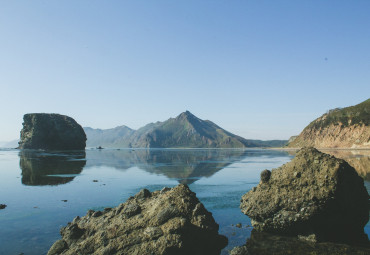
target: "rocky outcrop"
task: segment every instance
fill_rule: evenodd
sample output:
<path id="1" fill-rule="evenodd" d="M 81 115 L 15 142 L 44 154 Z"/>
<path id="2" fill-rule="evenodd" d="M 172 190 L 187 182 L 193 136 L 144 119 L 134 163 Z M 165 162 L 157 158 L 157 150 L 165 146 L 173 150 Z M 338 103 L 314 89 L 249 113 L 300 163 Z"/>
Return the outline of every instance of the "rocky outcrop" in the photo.
<path id="1" fill-rule="evenodd" d="M 57 150 L 81 150 L 85 149 L 86 143 L 86 136 L 82 127 L 73 119 L 67 116 L 58 114 L 34 113 L 30 114 L 25 114 L 23 118 L 24 120 L 19 145 L 19 149 L 34 149 Z"/>
<path id="2" fill-rule="evenodd" d="M 292 137 L 287 147 L 292 147 L 299 148 L 307 146 L 312 146 L 318 148 L 370 148 L 370 99 L 369 99 L 359 104 L 354 106 L 343 108 L 344 109 L 339 108 L 329 111 L 309 124 L 301 133 L 297 138 Z"/>
<path id="3" fill-rule="evenodd" d="M 272 170 L 269 175 L 265 170 L 261 176 L 261 183 L 243 196 L 240 205 L 242 212 L 251 218 L 253 227 L 258 231 L 263 231 L 294 235 L 313 236 L 315 240 L 337 241 L 350 243 L 355 242 L 369 242 L 363 229 L 369 219 L 369 196 L 364 185 L 363 180 L 349 164 L 345 161 L 320 152 L 313 148 L 302 148 L 292 161 L 277 169 Z"/>
<path id="4" fill-rule="evenodd" d="M 194 194 L 186 185 L 181 184 L 171 189 L 165 188 L 160 191 L 151 192 L 145 189 L 140 192 L 115 208 L 107 208 L 103 211 L 90 211 L 82 218 L 77 217 L 65 227 L 61 229 L 62 239 L 55 242 L 49 251 L 47 255 L 62 254 L 168 254 L 219 254 L 221 250 L 227 243 L 227 238 L 218 234 L 218 225 L 214 220 L 211 213 L 207 211 Z"/>

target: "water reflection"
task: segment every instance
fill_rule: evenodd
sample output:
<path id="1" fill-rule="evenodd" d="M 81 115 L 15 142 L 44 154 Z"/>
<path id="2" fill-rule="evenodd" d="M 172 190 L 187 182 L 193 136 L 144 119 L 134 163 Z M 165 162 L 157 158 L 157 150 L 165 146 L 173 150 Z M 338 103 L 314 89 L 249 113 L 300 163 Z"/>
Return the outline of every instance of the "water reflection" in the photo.
<path id="1" fill-rule="evenodd" d="M 294 237 L 283 236 L 275 235 L 263 232 L 259 232 L 252 230 L 250 238 L 247 241 L 245 245 L 248 251 L 247 255 L 248 254 L 252 254 L 267 255 L 274 254 L 278 255 L 295 254 L 307 255 L 316 254 L 369 254 L 370 248 L 365 245 L 365 247 L 357 246 L 352 246 L 344 244 L 326 242 L 324 243 L 316 243 L 298 240 L 298 238 Z"/>
<path id="2" fill-rule="evenodd" d="M 181 150 L 171 149 L 123 149 L 119 150 L 115 149 L 105 149 L 103 150 L 92 150 L 68 152 L 49 152 L 29 150 L 24 150 L 19 153 L 20 161 L 20 166 L 22 170 L 22 183 L 26 185 L 55 185 L 67 183 L 73 180 L 75 175 L 80 174 L 84 168 L 95 167 L 109 167 L 124 171 L 133 167 L 137 167 L 149 173 L 163 175 L 184 184 L 190 184 L 198 180 L 203 177 L 209 177 L 224 168 L 247 157 L 251 158 L 256 157 L 274 157 L 288 154 L 284 152 L 273 151 L 228 149 L 223 150 L 219 149 L 208 149 L 204 150 L 198 149 Z"/>
<path id="3" fill-rule="evenodd" d="M 169 178 L 178 180 L 179 183 L 189 184 L 203 177 L 209 177 L 229 165 L 243 158 L 248 152 L 241 150 L 178 150 L 162 149 L 158 150 L 154 149 L 149 150 L 145 149 L 126 150 L 95 150 L 87 151 L 87 166 L 101 166 L 103 165 L 113 167 L 117 169 L 124 170 L 134 166 L 151 173 L 164 175 Z"/>
<path id="4" fill-rule="evenodd" d="M 324 152 L 332 155 L 338 158 L 344 159 L 346 161 L 353 167 L 355 168 L 359 175 L 365 179 L 365 180 L 370 181 L 370 150 L 335 150 L 331 151 L 324 151 Z"/>
<path id="5" fill-rule="evenodd" d="M 370 181 L 370 150 L 332 150 L 323 149 L 321 152 L 332 155 L 336 157 L 344 160 L 348 162 L 357 172 L 364 180 Z M 295 155 L 297 151 L 288 151 L 290 155 Z"/>
<path id="6" fill-rule="evenodd" d="M 34 186 L 49 185 L 56 185 L 68 183 L 74 179 L 73 175 L 80 174 L 86 164 L 86 155 L 85 151 L 60 152 L 60 153 L 55 152 L 51 153 L 29 150 L 24 150 L 19 152 L 20 162 L 20 167 L 22 171 L 22 184 Z"/>

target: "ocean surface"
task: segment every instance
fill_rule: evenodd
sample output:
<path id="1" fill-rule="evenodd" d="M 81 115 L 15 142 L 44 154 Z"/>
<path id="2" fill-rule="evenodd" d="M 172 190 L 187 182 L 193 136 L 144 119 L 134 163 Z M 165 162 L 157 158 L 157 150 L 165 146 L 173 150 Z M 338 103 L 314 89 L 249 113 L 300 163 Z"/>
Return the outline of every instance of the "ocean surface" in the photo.
<path id="1" fill-rule="evenodd" d="M 294 157 L 294 152 L 272 150 L 238 149 L 108 149 L 101 150 L 89 149 L 85 151 L 65 152 L 24 151 L 7 149 L 0 149 L 0 204 L 7 204 L 6 208 L 0 211 L 0 254 L 14 254 L 35 255 L 46 254 L 51 245 L 60 238 L 59 230 L 76 216 L 84 216 L 89 209 L 100 210 L 106 207 L 115 207 L 145 187 L 152 191 L 185 183 L 196 193 L 198 198 L 212 214 L 220 226 L 219 232 L 229 238 L 229 245 L 223 250 L 223 254 L 235 246 L 244 244 L 252 229 L 249 218 L 240 212 L 239 205 L 241 196 L 258 184 L 261 170 L 276 168 L 289 161 Z M 370 162 L 369 152 L 349 152 L 344 154 L 363 170 L 368 169 L 369 165 L 360 165 Z M 364 231 L 370 236 L 370 227 L 369 222 Z M 364 181 L 369 193 L 370 181 Z M 235 227 L 236 223 L 242 223 L 242 228 Z"/>

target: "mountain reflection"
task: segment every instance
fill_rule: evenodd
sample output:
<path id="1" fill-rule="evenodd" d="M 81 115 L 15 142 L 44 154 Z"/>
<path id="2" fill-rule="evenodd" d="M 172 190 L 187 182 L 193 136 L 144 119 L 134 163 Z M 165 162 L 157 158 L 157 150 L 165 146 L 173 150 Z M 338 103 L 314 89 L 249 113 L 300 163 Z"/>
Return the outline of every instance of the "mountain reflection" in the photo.
<path id="1" fill-rule="evenodd" d="M 370 178 L 370 151 L 368 150 L 335 150 L 331 151 L 322 151 L 324 152 L 332 155 L 338 158 L 344 159 L 346 161 L 354 168 L 355 168 L 359 175 L 369 182 Z"/>
<path id="2" fill-rule="evenodd" d="M 92 166 L 108 166 L 123 170 L 136 166 L 141 169 L 150 173 L 159 174 L 164 175 L 171 179 L 176 179 L 179 183 L 190 184 L 203 177 L 207 177 L 211 176 L 220 170 L 233 163 L 240 160 L 246 152 L 242 150 L 196 150 L 156 149 L 138 149 L 134 150 L 125 149 L 121 150 L 93 150 L 87 151 L 87 167 Z"/>
<path id="3" fill-rule="evenodd" d="M 364 180 L 370 181 L 370 150 L 337 150 L 319 149 L 321 152 L 332 155 L 337 158 L 343 159 L 344 160 L 351 165 Z M 289 151 L 287 152 L 291 155 L 295 155 L 298 151 Z"/>
<path id="4" fill-rule="evenodd" d="M 123 149 L 108 149 L 100 150 L 94 149 L 93 150 L 66 152 L 49 152 L 30 150 L 24 150 L 19 153 L 20 161 L 20 166 L 22 170 L 22 183 L 26 185 L 55 185 L 67 183 L 73 180 L 75 175 L 80 174 L 84 168 L 97 167 L 109 167 L 124 171 L 135 166 L 149 173 L 165 176 L 184 184 L 190 184 L 204 177 L 209 177 L 224 168 L 247 157 L 252 158 L 261 156 L 266 157 L 287 156 L 286 152 L 259 150 L 217 149 Z"/>
<path id="5" fill-rule="evenodd" d="M 70 175 L 80 174 L 86 163 L 85 155 L 86 156 L 85 151 L 59 152 L 48 153 L 39 151 L 29 150 L 24 150 L 19 152 L 20 162 L 20 167 L 22 171 L 22 184 L 31 186 L 52 185 L 56 185 L 68 183 L 74 179 L 74 176 L 67 176 Z"/>

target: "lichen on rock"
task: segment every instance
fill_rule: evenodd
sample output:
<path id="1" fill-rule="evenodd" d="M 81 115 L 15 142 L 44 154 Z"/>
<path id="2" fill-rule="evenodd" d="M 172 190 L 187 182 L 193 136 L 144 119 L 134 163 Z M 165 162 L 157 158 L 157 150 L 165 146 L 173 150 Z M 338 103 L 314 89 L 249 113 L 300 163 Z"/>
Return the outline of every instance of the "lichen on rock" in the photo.
<path id="1" fill-rule="evenodd" d="M 144 189 L 137 194 L 115 208 L 107 208 L 96 215 L 97 211 L 90 210 L 83 218 L 77 217 L 65 227 L 61 229 L 62 239 L 57 241 L 50 249 L 48 255 L 61 254 L 155 254 L 220 254 L 221 249 L 227 245 L 227 238 L 218 234 L 218 225 L 214 220 L 211 213 L 206 210 L 193 193 L 186 185 L 181 184 L 173 188 L 151 192 Z"/>
<path id="2" fill-rule="evenodd" d="M 346 243 L 369 242 L 363 229 L 369 218 L 369 196 L 364 185 L 363 180 L 349 164 L 345 161 L 323 153 L 311 147 L 300 150 L 292 161 L 276 169 L 272 170 L 270 178 L 266 179 L 267 173 L 261 176 L 262 180 L 256 188 L 243 195 L 240 207 L 243 213 L 249 216 L 255 230 L 284 234 L 308 236 L 314 234 L 318 240 L 348 242 Z"/>

